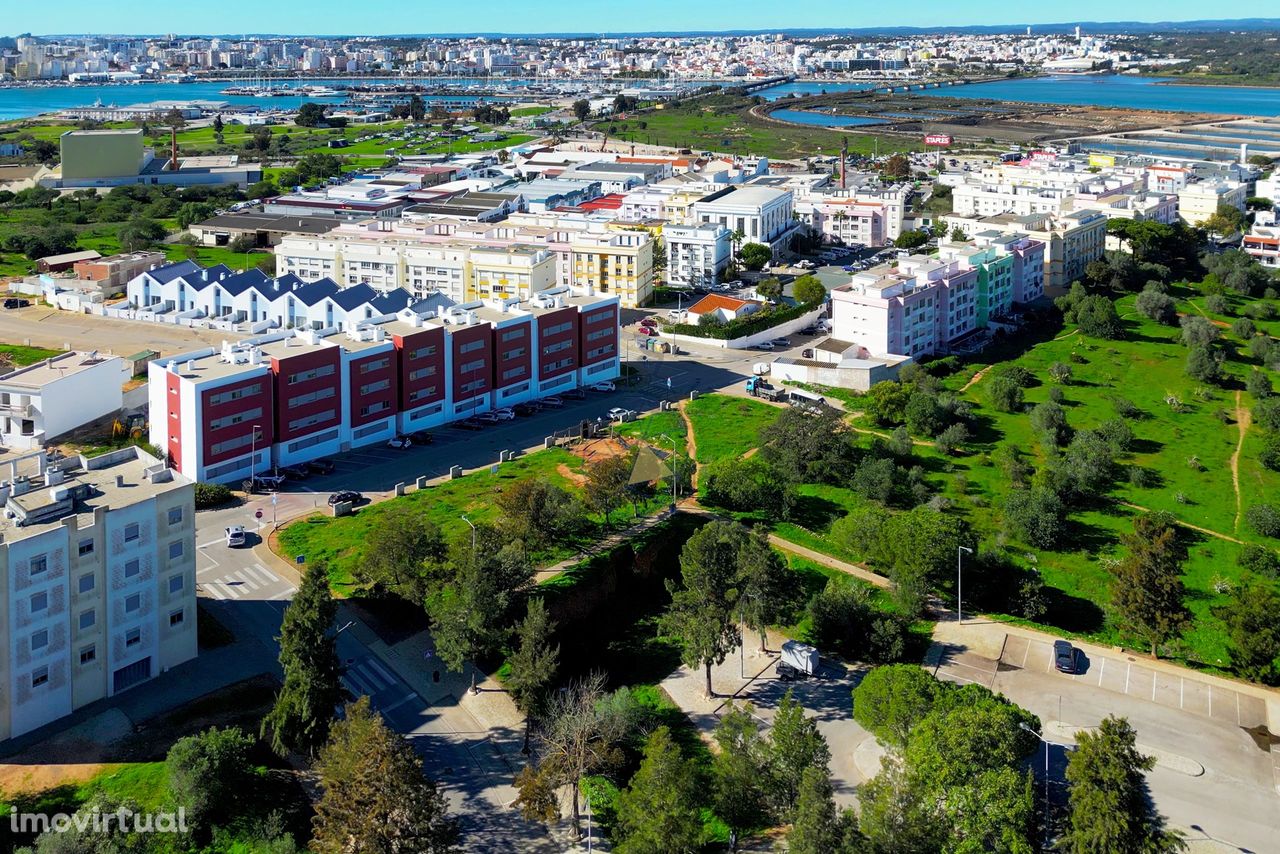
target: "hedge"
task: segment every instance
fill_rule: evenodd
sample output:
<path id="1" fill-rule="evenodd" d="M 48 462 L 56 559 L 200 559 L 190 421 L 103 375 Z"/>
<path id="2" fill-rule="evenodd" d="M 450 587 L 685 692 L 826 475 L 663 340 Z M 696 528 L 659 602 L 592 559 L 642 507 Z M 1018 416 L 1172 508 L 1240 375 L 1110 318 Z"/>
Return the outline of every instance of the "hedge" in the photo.
<path id="1" fill-rule="evenodd" d="M 811 303 L 773 309 L 764 309 L 746 317 L 733 320 L 724 324 L 701 325 L 687 324 L 665 324 L 664 330 L 674 334 L 722 340 L 730 340 L 758 333 L 788 321 L 796 319 L 817 308 L 819 303 Z"/>

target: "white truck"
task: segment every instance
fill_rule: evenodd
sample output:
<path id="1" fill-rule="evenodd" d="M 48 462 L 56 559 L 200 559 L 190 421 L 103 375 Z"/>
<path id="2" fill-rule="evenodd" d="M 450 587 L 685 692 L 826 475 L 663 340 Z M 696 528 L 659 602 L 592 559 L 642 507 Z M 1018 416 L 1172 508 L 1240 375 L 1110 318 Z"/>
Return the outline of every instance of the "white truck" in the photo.
<path id="1" fill-rule="evenodd" d="M 777 667 L 778 675 L 785 680 L 815 676 L 820 666 L 820 655 L 817 648 L 794 640 L 789 640 L 782 643 L 781 654 Z"/>
<path id="2" fill-rule="evenodd" d="M 769 374 L 771 370 L 771 363 L 765 362 L 758 362 L 753 364 L 753 374 L 757 376 L 761 376 Z"/>

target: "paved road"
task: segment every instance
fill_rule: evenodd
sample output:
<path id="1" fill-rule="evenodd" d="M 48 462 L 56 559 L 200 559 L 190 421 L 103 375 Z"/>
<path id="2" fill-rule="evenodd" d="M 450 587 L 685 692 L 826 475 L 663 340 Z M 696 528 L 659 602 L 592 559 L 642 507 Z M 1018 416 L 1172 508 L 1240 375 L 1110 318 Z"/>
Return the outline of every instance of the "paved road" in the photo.
<path id="1" fill-rule="evenodd" d="M 1274 758 L 1263 739 L 1248 730 L 1265 721 L 1265 709 L 1258 698 L 1198 679 L 1189 671 L 1182 676 L 1144 665 L 1130 657 L 1089 647 L 1083 672 L 1074 677 L 1056 672 L 1049 664 L 1047 642 L 1011 634 L 999 660 L 953 645 L 942 658 L 936 675 L 953 681 L 982 683 L 1040 716 L 1046 735 L 1059 745 L 1051 749 L 1051 779 L 1060 792 L 1067 750 L 1079 730 L 1095 727 L 1106 715 L 1126 716 L 1137 732 L 1138 747 L 1157 758 L 1157 767 L 1147 775 L 1153 800 L 1172 824 L 1185 828 L 1196 825 L 1241 849 L 1259 852 L 1280 850 L 1275 838 L 1280 805 L 1273 768 Z M 1033 765 L 1042 776 L 1041 758 Z M 1218 698 L 1210 712 L 1210 696 Z"/>

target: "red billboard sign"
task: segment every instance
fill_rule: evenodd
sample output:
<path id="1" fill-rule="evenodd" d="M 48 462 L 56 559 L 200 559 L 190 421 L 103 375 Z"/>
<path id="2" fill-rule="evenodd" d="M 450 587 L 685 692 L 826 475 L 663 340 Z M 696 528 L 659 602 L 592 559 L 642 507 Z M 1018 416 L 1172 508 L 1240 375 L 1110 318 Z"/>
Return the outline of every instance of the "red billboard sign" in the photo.
<path id="1" fill-rule="evenodd" d="M 927 134 L 924 138 L 924 144 L 931 146 L 947 146 L 951 145 L 953 140 L 950 135 L 942 134 Z"/>

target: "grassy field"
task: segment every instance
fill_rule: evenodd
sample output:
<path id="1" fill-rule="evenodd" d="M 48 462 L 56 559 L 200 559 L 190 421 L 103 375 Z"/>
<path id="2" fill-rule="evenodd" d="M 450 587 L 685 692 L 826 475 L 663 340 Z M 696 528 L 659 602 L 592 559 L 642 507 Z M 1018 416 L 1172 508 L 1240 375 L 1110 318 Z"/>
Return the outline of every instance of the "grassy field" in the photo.
<path id="1" fill-rule="evenodd" d="M 903 136 L 878 135 L 853 131 L 839 132 L 817 127 L 805 127 L 766 120 L 749 114 L 751 99 L 725 95 L 692 100 L 673 109 L 651 110 L 629 116 L 626 120 L 597 122 L 593 129 L 627 141 L 743 155 L 751 154 L 784 159 L 793 159 L 838 153 L 843 137 L 848 137 L 851 152 L 859 154 L 885 153 L 920 149 L 920 143 Z"/>
<path id="2" fill-rule="evenodd" d="M 9 344 L 0 344 L 0 355 L 19 367 L 30 365 L 57 355 L 61 352 L 44 348 Z"/>
<path id="3" fill-rule="evenodd" d="M 686 411 L 693 426 L 696 443 L 696 461 L 702 464 L 709 464 L 723 459 L 741 456 L 759 444 L 760 431 L 775 420 L 781 412 L 777 408 L 754 400 L 722 395 L 704 395 L 686 404 Z"/>

